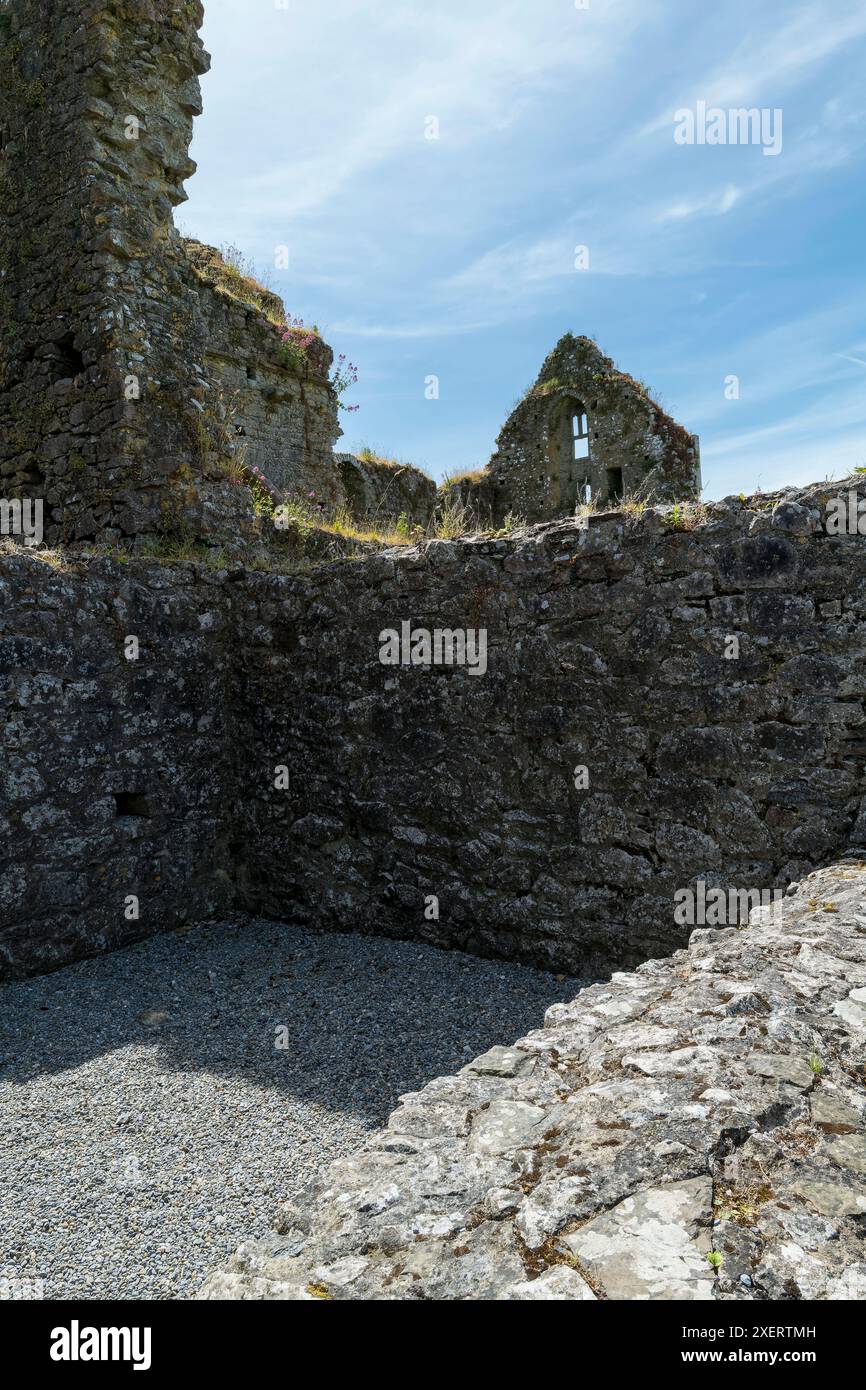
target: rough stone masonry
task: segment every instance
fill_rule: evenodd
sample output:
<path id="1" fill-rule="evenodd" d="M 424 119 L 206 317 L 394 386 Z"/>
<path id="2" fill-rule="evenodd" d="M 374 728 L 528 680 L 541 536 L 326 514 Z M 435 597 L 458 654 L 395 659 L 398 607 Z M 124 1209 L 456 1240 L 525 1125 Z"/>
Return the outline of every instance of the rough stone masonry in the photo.
<path id="1" fill-rule="evenodd" d="M 687 946 L 688 929 L 673 916 L 675 893 L 697 885 L 780 890 L 866 843 L 866 561 L 861 533 L 826 526 L 837 484 L 697 508 L 633 507 L 453 542 L 435 541 L 273 572 L 131 559 L 121 546 L 157 532 L 244 539 L 250 505 L 225 469 L 220 393 L 240 392 L 248 441 L 276 469 L 276 439 L 298 441 L 286 470 L 306 479 L 336 437 L 327 359 L 298 375 L 281 365 L 273 323 L 208 282 L 212 260 L 183 245 L 173 226 L 204 63 L 196 0 L 16 0 L 0 8 L 0 339 L 0 474 L 5 495 L 45 500 L 50 542 L 99 540 L 104 556 L 6 548 L 0 556 L 0 967 L 22 977 L 232 908 L 320 928 L 404 937 L 591 974 L 641 965 L 552 1015 L 546 1032 L 495 1053 L 405 1105 L 386 1136 L 282 1220 L 282 1242 L 248 1253 L 216 1290 L 281 1296 L 574 1297 L 860 1297 L 863 1293 L 863 871 L 857 858 L 800 889 L 783 933 L 764 922 L 694 937 L 688 955 L 639 965 Z M 484 676 L 457 666 L 383 664 L 382 632 L 404 627 L 485 634 Z M 642 401 L 637 430 L 648 468 L 667 463 L 673 490 L 697 485 L 697 444 Z M 327 457 L 327 479 L 366 496 L 395 479 L 387 464 L 361 472 Z M 578 486 L 570 458 L 556 486 Z M 598 477 L 613 502 L 619 480 Z"/>
<path id="2" fill-rule="evenodd" d="M 669 508 L 542 525 L 508 537 L 432 542 L 317 565 L 296 575 L 102 558 L 47 560 L 19 550 L 0 558 L 0 713 L 6 730 L 1 802 L 5 851 L 0 871 L 0 959 L 10 975 L 45 969 L 234 905 L 279 920 L 407 938 L 594 975 L 684 946 L 689 930 L 674 919 L 674 894 L 699 882 L 726 887 L 780 889 L 865 838 L 866 551 L 858 534 L 828 534 L 824 521 L 834 484 L 779 497 L 716 503 L 693 528 Z M 380 662 L 381 633 L 407 622 L 420 629 L 484 629 L 488 668 L 480 679 L 459 666 L 389 666 Z M 138 917 L 124 916 L 126 896 L 138 898 Z"/>
<path id="3" fill-rule="evenodd" d="M 823 520 L 832 484 L 801 493 L 711 505 L 697 525 L 670 508 L 537 526 L 511 537 L 436 542 L 333 566 L 295 583 L 262 578 L 248 617 L 238 702 L 254 714 L 256 745 L 236 736 L 242 885 L 256 911 L 293 920 L 396 935 L 593 974 L 682 947 L 688 934 L 671 915 L 674 892 L 695 882 L 782 889 L 862 835 L 866 730 L 864 722 L 866 555 L 859 535 L 827 535 Z M 378 635 L 404 621 L 419 629 L 484 629 L 488 671 L 479 679 L 460 667 L 382 666 Z M 293 774 L 290 794 L 274 792 L 261 771 L 265 750 L 278 749 Z M 438 917 L 424 914 L 428 896 L 438 897 Z"/>
<path id="4" fill-rule="evenodd" d="M 210 1299 L 642 1300 L 865 1299 L 866 1286 L 866 862 L 857 859 L 814 874 L 791 891 L 778 922 L 755 917 L 747 927 L 695 931 L 687 950 L 585 990 L 573 1001 L 549 1009 L 543 1029 L 475 1059 L 455 1076 L 440 1078 L 402 1100 L 387 1123 L 358 1153 L 326 1168 L 308 1190 L 281 1206 L 272 1237 L 243 1245 L 228 1266 L 208 1279 L 201 1296 Z"/>
<path id="5" fill-rule="evenodd" d="M 276 487 L 312 488 L 334 503 L 344 497 L 330 451 L 339 433 L 336 396 L 329 377 L 333 354 L 320 339 L 306 361 L 288 360 L 278 327 L 286 312 L 276 296 L 258 295 L 248 280 L 236 275 L 228 293 L 220 254 L 179 236 L 172 210 L 187 197 L 182 183 L 196 169 L 188 154 L 194 117 L 201 109 L 199 77 L 210 65 L 198 34 L 204 13 L 198 0 L 12 0 L 0 9 L 0 481 L 4 496 L 42 499 L 49 542 L 139 542 L 148 535 L 199 536 L 222 542 L 252 533 L 252 497 L 230 470 L 239 461 L 265 470 Z"/>

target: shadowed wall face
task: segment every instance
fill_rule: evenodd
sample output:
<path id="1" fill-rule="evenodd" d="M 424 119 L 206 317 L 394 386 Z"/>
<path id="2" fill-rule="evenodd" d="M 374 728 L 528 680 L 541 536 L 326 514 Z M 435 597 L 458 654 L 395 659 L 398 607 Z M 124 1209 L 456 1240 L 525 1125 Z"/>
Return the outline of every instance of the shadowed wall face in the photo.
<path id="1" fill-rule="evenodd" d="M 228 606 L 214 575 L 105 560 L 54 570 L 33 555 L 0 557 L 0 721 L 6 733 L 0 777 L 0 976 L 38 973 L 213 914 L 229 901 L 228 846 L 232 802 Z"/>
<path id="2" fill-rule="evenodd" d="M 821 535 L 819 503 L 808 497 L 755 513 L 735 502 L 711 508 L 706 526 L 679 531 L 654 512 L 630 528 L 620 516 L 592 518 L 587 529 L 561 524 L 521 539 L 429 544 L 423 552 L 383 556 L 293 582 L 259 580 L 255 639 L 244 663 L 241 702 L 257 713 L 254 738 L 241 763 L 237 815 L 248 901 L 271 914 L 339 928 L 390 933 L 592 973 L 668 952 L 686 940 L 690 929 L 674 921 L 674 893 L 696 883 L 763 890 L 788 884 L 847 844 L 866 788 L 864 552 L 859 538 Z M 382 666 L 379 635 L 407 621 L 416 629 L 485 629 L 488 668 L 482 677 L 459 667 Z M 266 786 L 261 772 L 267 749 L 292 771 L 289 795 Z"/>
<path id="3" fill-rule="evenodd" d="M 630 528 L 616 515 L 549 527 L 509 539 L 435 542 L 286 575 L 101 561 L 53 571 L 32 555 L 3 558 L 0 708 L 7 748 L 0 784 L 0 958 L 12 974 L 42 969 L 235 905 L 325 928 L 400 936 L 592 974 L 669 951 L 689 935 L 674 919 L 674 894 L 697 883 L 754 890 L 786 885 L 852 842 L 865 844 L 866 555 L 859 536 L 825 534 L 818 488 L 763 511 L 719 503 L 696 531 L 676 530 L 657 512 Z M 382 664 L 383 631 L 449 631 L 486 642 L 484 666 Z M 130 894 L 140 900 L 137 917 L 124 914 Z"/>

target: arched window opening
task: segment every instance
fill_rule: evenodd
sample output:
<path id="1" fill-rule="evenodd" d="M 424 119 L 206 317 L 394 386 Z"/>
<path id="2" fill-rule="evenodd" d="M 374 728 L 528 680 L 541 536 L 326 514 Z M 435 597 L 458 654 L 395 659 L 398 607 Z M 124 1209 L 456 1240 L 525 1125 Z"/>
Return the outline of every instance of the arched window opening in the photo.
<path id="1" fill-rule="evenodd" d="M 587 416 L 584 410 L 574 414 L 572 418 L 572 430 L 574 451 L 573 456 L 575 460 L 588 459 L 590 455 L 590 440 Z"/>
<path id="2" fill-rule="evenodd" d="M 593 495 L 598 495 L 602 482 L 596 475 L 592 453 L 590 425 L 592 417 L 581 400 L 574 395 L 552 401 L 550 415 L 548 453 L 551 474 L 546 502 L 551 511 L 559 510 L 561 515 L 573 514 L 576 508 L 592 500 Z"/>

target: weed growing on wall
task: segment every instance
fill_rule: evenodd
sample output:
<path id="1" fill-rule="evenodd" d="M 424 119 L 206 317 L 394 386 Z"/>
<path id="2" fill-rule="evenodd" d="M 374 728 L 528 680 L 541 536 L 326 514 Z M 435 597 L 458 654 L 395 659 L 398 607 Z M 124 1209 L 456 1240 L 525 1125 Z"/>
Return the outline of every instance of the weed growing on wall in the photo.
<path id="1" fill-rule="evenodd" d="M 276 507 L 276 503 L 274 494 L 263 474 L 255 467 L 251 472 L 251 477 L 248 484 L 253 500 L 253 509 L 256 516 L 269 520 L 274 518 Z"/>
<path id="2" fill-rule="evenodd" d="M 359 404 L 344 405 L 344 398 L 347 391 L 358 382 L 358 370 L 354 363 L 349 362 L 345 354 L 340 354 L 335 368 L 331 378 L 331 385 L 337 398 L 339 408 L 349 413 L 357 412 L 360 408 Z"/>
<path id="3" fill-rule="evenodd" d="M 280 353 L 284 365 L 301 375 L 310 367 L 316 368 L 317 358 L 321 351 L 321 340 L 316 326 L 308 327 L 302 319 L 289 317 L 285 324 L 279 325 L 282 345 Z"/>
<path id="4" fill-rule="evenodd" d="M 220 289 L 245 304 L 251 304 L 278 326 L 280 322 L 279 297 L 265 282 L 267 277 L 260 274 L 251 259 L 247 257 L 234 245 L 222 245 L 218 256 L 212 252 L 209 258 L 209 267 Z"/>
<path id="5" fill-rule="evenodd" d="M 448 540 L 467 535 L 473 528 L 474 515 L 469 507 L 465 504 L 453 493 L 445 493 L 434 524 L 435 538 Z"/>
<path id="6" fill-rule="evenodd" d="M 289 317 L 286 322 L 278 325 L 281 340 L 280 357 L 284 366 L 299 375 L 304 375 L 309 370 L 322 375 L 325 371 L 324 356 L 325 348 L 317 327 L 306 325 L 303 319 Z M 355 364 L 349 362 L 345 354 L 340 354 L 330 377 L 330 385 L 338 402 L 338 408 L 352 414 L 360 409 L 359 405 L 345 405 L 345 396 L 348 390 L 358 382 L 358 370 Z"/>

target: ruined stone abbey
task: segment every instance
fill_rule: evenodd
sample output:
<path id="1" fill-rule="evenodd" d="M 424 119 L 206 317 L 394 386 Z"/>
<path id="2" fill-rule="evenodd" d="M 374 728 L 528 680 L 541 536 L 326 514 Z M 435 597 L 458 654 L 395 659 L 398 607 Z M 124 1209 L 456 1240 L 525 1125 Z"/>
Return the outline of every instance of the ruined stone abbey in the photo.
<path id="1" fill-rule="evenodd" d="M 504 427 L 487 468 L 439 489 L 420 473 L 342 454 L 331 347 L 289 335 L 278 298 L 175 229 L 206 58 L 199 0 L 6 0 L 0 21 L 0 493 L 45 504 L 44 547 L 6 546 L 0 558 L 0 710 L 5 736 L 0 803 L 0 972 L 18 980 L 231 910 L 327 931 L 374 934 L 612 979 L 551 1010 L 545 1028 L 497 1049 L 404 1102 L 361 1155 L 326 1172 L 312 1194 L 287 1194 L 274 1235 L 244 1248 L 206 1287 L 208 1298 L 866 1298 L 866 991 L 866 551 L 859 531 L 831 535 L 825 521 L 839 484 L 701 504 L 700 442 L 585 337 L 564 337 Z M 259 472 L 278 498 L 310 492 L 359 516 L 404 517 L 426 530 L 448 495 L 474 517 L 471 535 L 334 545 L 326 534 L 281 532 L 252 505 Z M 788 892 L 789 920 L 683 924 L 674 917 L 675 894 L 699 886 Z M 426 632 L 485 633 L 485 669 L 380 661 L 381 634 L 406 623 Z M 768 1192 L 750 1224 L 718 1202 L 735 1157 L 769 1174 Z M 195 543 L 180 558 L 152 541 Z"/>
<path id="2" fill-rule="evenodd" d="M 194 166 L 188 156 L 194 116 L 202 110 L 198 78 L 210 64 L 197 32 L 202 10 L 196 0 L 162 6 L 143 0 L 116 6 L 81 0 L 62 5 L 15 0 L 0 15 L 0 157 L 2 385 L 0 396 L 0 470 L 6 495 L 44 499 L 49 542 L 132 542 L 148 534 L 199 535 L 218 541 L 251 532 L 251 499 L 237 485 L 238 474 L 261 472 L 279 495 L 317 494 L 331 509 L 345 503 L 359 516 L 397 517 L 427 527 L 436 506 L 435 489 L 418 469 L 388 470 L 333 451 L 341 432 L 332 377 L 333 351 L 316 335 L 285 335 L 285 311 L 280 299 L 225 262 L 218 251 L 179 236 L 172 218 Z M 579 502 L 616 500 L 626 494 L 665 502 L 700 496 L 697 443 L 586 340 L 565 338 L 546 362 L 538 382 L 504 428 L 496 454 L 467 500 L 482 522 L 500 524 L 507 514 L 534 521 L 573 513 Z"/>

